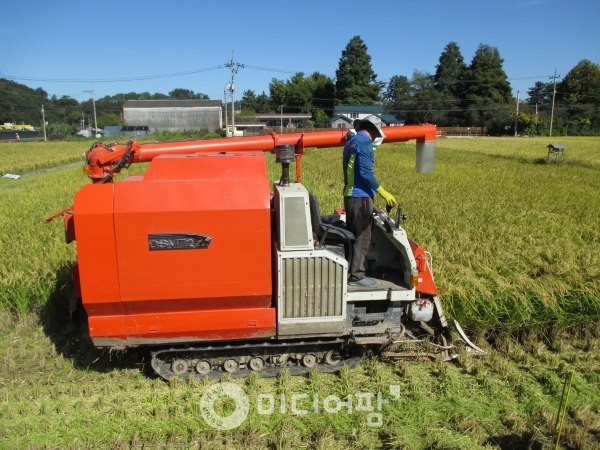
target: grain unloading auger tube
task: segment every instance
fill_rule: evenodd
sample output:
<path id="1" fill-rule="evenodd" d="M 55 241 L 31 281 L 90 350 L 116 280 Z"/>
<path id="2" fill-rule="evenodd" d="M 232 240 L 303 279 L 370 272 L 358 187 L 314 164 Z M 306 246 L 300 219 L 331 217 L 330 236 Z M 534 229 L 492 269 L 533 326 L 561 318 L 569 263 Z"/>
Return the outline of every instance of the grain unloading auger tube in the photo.
<path id="1" fill-rule="evenodd" d="M 205 154 L 211 153 L 228 152 L 238 154 L 264 152 L 274 153 L 278 145 L 293 145 L 295 149 L 296 175 L 296 182 L 301 183 L 301 159 L 305 148 L 324 148 L 343 147 L 347 141 L 347 130 L 341 129 L 323 132 L 279 134 L 274 132 L 268 135 L 225 139 L 217 139 L 164 143 L 152 144 L 141 144 L 136 141 L 130 141 L 125 145 L 105 145 L 98 143 L 91 146 L 86 155 L 85 171 L 94 183 L 99 182 L 104 183 L 109 181 L 125 166 L 132 163 L 152 161 L 156 156 L 169 155 Z M 387 127 L 382 129 L 386 136 L 384 143 L 403 142 L 416 139 L 416 170 L 420 173 L 434 172 L 435 168 L 436 125 L 421 125 L 417 126 Z"/>
<path id="2" fill-rule="evenodd" d="M 356 364 L 369 347 L 389 357 L 432 357 L 452 360 L 454 346 L 425 250 L 409 238 L 399 222 L 405 217 L 399 210 L 395 221 L 384 211 L 375 211 L 367 272 L 377 285 L 370 287 L 348 285 L 348 272 L 354 235 L 346 229 L 344 212 L 321 216 L 317 199 L 301 183 L 301 158 L 306 147 L 342 147 L 346 142 L 345 130 L 143 145 L 129 140 L 126 146 L 95 144 L 87 151 L 84 171 L 93 181 L 76 193 L 73 207 L 63 213 L 67 243 L 76 240 L 78 261 L 73 268 L 74 292 L 71 309 L 96 347 L 123 348 L 141 346 L 152 347 L 152 366 L 161 377 L 217 377 L 224 372 L 241 376 L 254 370 L 270 377 L 285 368 L 298 375 L 317 368 L 325 372 Z M 434 171 L 436 129 L 433 125 L 384 128 L 387 143 L 417 139 L 417 172 Z M 145 175 L 132 175 L 115 184 L 114 176 L 130 163 L 151 161 Z M 272 184 L 267 177 L 265 152 L 273 152 L 282 166 L 282 178 Z M 289 164 L 296 162 L 295 182 L 289 181 Z"/>

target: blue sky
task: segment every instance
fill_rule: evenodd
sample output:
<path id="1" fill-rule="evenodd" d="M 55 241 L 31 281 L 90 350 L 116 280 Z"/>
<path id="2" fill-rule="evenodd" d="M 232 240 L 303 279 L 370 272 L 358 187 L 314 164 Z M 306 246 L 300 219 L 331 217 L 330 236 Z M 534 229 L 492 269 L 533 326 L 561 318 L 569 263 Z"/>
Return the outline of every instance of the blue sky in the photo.
<path id="1" fill-rule="evenodd" d="M 105 0 L 101 2 L 20 0 L 0 19 L 0 76 L 8 77 L 34 88 L 41 87 L 51 95 L 68 95 L 80 101 L 89 99 L 92 82 L 61 82 L 23 79 L 32 78 L 48 80 L 106 80 L 147 77 L 213 68 L 229 61 L 234 50 L 236 61 L 249 66 L 281 70 L 277 71 L 241 68 L 236 76 L 236 100 L 247 89 L 267 92 L 271 78 L 287 79 L 296 71 L 310 73 L 317 71 L 333 77 L 342 51 L 352 37 L 359 34 L 366 44 L 379 80 L 386 81 L 393 75 L 411 76 L 414 69 L 433 73 L 446 43 L 456 40 L 468 64 L 480 42 L 497 47 L 504 60 L 504 67 L 514 91 L 520 90 L 522 99 L 537 80 L 548 81 L 555 68 L 563 76 L 583 58 L 600 64 L 600 0 L 504 0 L 404 1 L 382 0 L 377 2 L 309 0 L 297 1 L 156 1 Z M 166 92 L 179 87 L 205 93 L 213 99 L 222 99 L 224 88 L 231 75 L 227 68 L 219 68 L 182 76 L 118 82 L 93 82 L 97 98 L 122 92 Z"/>

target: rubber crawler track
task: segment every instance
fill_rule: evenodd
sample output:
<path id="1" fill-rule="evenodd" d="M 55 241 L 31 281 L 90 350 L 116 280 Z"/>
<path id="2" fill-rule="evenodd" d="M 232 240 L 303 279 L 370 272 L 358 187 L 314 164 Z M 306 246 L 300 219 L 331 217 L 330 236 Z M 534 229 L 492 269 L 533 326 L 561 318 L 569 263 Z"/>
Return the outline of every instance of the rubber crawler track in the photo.
<path id="1" fill-rule="evenodd" d="M 228 356 L 237 357 L 255 355 L 266 355 L 264 369 L 255 372 L 265 378 L 277 376 L 284 368 L 288 367 L 290 375 L 294 376 L 305 375 L 314 370 L 325 373 L 335 373 L 345 366 L 351 368 L 357 365 L 364 357 L 364 346 L 344 346 L 348 342 L 344 339 L 298 341 L 288 342 L 267 342 L 247 344 L 163 349 L 152 352 L 151 366 L 158 375 L 167 381 L 172 377 L 177 377 L 186 381 L 191 377 L 201 380 L 205 378 L 211 379 L 217 379 L 228 373 L 221 368 L 212 371 L 207 374 L 200 374 L 195 371 L 193 365 L 183 374 L 176 375 L 171 368 L 171 362 L 177 358 L 185 359 L 210 358 L 222 359 Z M 322 363 L 317 364 L 313 367 L 306 367 L 295 361 L 288 360 L 284 365 L 273 365 L 267 361 L 271 355 L 304 353 L 313 348 L 318 352 L 329 350 L 339 351 L 342 357 L 341 361 L 334 365 Z M 253 370 L 246 367 L 228 374 L 234 379 L 247 377 Z"/>

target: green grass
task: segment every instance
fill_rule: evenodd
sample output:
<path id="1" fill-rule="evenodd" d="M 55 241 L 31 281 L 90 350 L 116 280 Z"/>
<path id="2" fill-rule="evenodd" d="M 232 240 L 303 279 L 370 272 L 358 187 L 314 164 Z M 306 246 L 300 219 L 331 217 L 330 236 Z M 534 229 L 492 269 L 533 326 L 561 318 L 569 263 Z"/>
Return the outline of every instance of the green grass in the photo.
<path id="1" fill-rule="evenodd" d="M 164 383 L 144 375 L 145 355 L 132 351 L 121 353 L 100 352 L 63 331 L 70 288 L 68 267 L 75 259 L 75 245 L 65 245 L 61 220 L 45 225 L 42 220 L 70 205 L 75 192 L 88 181 L 77 167 L 36 173 L 16 181 L 0 179 L 0 363 L 0 448 L 205 448 L 384 448 L 526 448 L 550 444 L 563 376 L 572 369 L 576 374 L 563 444 L 569 448 L 599 447 L 600 381 L 597 320 L 600 313 L 600 195 L 600 138 L 559 138 L 568 147 L 564 166 L 544 165 L 545 146 L 555 140 L 483 138 L 470 140 L 439 139 L 435 174 L 415 174 L 415 144 L 384 145 L 376 152 L 376 174 L 383 185 L 403 204 L 410 219 L 404 224 L 409 236 L 432 253 L 434 274 L 446 309 L 479 336 L 478 343 L 486 346 L 484 335 L 493 345 L 490 357 L 479 360 L 461 354 L 461 365 L 383 362 L 370 358 L 348 373 L 273 380 L 254 379 L 238 381 L 252 399 L 259 393 L 300 393 L 343 396 L 358 392 L 386 391 L 391 384 L 401 385 L 402 396 L 384 408 L 384 428 L 367 428 L 364 414 L 291 416 L 287 413 L 264 417 L 255 413 L 239 428 L 225 433 L 210 430 L 199 415 L 198 401 L 209 384 Z M 77 143 L 23 143 L 1 146 L 0 171 L 29 171 L 79 160 L 86 148 Z M 324 213 L 341 206 L 341 151 L 309 149 L 303 160 L 304 184 L 318 196 Z M 589 330 L 575 341 L 568 341 L 563 331 Z M 280 170 L 269 155 L 269 178 L 278 179 Z M 521 338 L 520 344 L 503 333 L 508 331 Z M 144 172 L 146 165 L 136 165 L 130 171 Z M 540 342 L 537 337 L 549 332 L 550 339 Z"/>
<path id="2" fill-rule="evenodd" d="M 314 373 L 307 377 L 281 376 L 277 379 L 250 378 L 236 381 L 250 399 L 250 411 L 246 420 L 238 429 L 218 432 L 209 427 L 202 418 L 199 405 L 203 394 L 215 381 L 183 383 L 176 379 L 169 383 L 147 377 L 143 372 L 144 356 L 137 352 L 115 353 L 96 351 L 58 332 L 50 332 L 31 315 L 18 321 L 3 318 L 0 324 L 0 357 L 3 362 L 3 374 L 0 380 L 0 448 L 190 448 L 307 449 L 402 448 L 412 449 L 549 448 L 552 442 L 563 378 L 573 369 L 576 373 L 564 429 L 563 448 L 598 448 L 600 431 L 599 350 L 593 338 L 563 342 L 561 351 L 551 350 L 534 338 L 520 344 L 505 335 L 486 358 L 474 358 L 462 353 L 459 364 L 381 361 L 370 356 L 356 368 L 333 375 Z M 347 408 L 336 414 L 323 411 L 323 400 L 331 394 L 345 400 L 361 392 L 381 393 L 388 403 L 381 406 L 383 427 L 369 428 L 365 411 L 347 414 Z M 276 401 L 275 414 L 260 415 L 255 405 L 259 394 L 272 394 Z M 305 415 L 291 415 L 291 394 L 307 394 L 309 399 L 297 406 L 310 412 Z M 319 397 L 320 412 L 315 415 L 312 410 L 312 399 L 316 393 Z M 400 397 L 395 398 L 390 393 L 390 385 L 399 386 Z M 286 413 L 280 413 L 280 400 L 285 395 Z"/>
<path id="3" fill-rule="evenodd" d="M 434 274 L 446 308 L 459 320 L 473 329 L 517 329 L 551 326 L 557 328 L 582 325 L 600 318 L 600 167 L 600 138 L 560 139 L 567 145 L 566 164 L 559 166 L 540 164 L 539 160 L 546 156 L 547 138 L 525 139 L 482 138 L 468 140 L 442 139 L 438 141 L 436 171 L 431 174 L 415 174 L 415 143 L 385 145 L 376 152 L 376 173 L 383 186 L 395 195 L 410 218 L 405 224 L 409 236 L 432 253 Z M 303 159 L 304 183 L 319 196 L 322 210 L 327 211 L 340 206 L 341 188 L 338 174 L 340 163 L 339 151 L 314 150 Z M 376 198 L 376 205 L 384 206 L 381 198 Z"/>

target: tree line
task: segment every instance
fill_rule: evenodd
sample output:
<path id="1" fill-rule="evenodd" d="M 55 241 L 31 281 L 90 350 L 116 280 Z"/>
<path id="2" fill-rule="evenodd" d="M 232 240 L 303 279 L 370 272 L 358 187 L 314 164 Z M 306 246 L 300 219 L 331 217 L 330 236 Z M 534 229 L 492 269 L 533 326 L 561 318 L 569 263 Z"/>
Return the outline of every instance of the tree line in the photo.
<path id="1" fill-rule="evenodd" d="M 45 119 L 51 127 L 64 124 L 71 132 L 78 129 L 83 119 L 86 125 L 93 124 L 94 111 L 92 99 L 81 102 L 69 96 L 63 96 L 59 98 L 55 95 L 49 96 L 47 92 L 40 88 L 34 89 L 7 79 L 0 78 L 0 123 L 29 124 L 39 128 L 42 122 L 41 107 L 44 106 Z M 209 99 L 208 95 L 183 88 L 175 88 L 167 94 L 146 92 L 138 93 L 132 92 L 103 97 L 95 100 L 97 121 L 99 128 L 112 125 L 123 125 L 122 116 L 122 108 L 125 100 L 156 100 L 179 99 Z"/>
<path id="2" fill-rule="evenodd" d="M 236 120 L 253 121 L 257 113 L 301 112 L 312 113 L 312 120 L 302 125 L 307 126 L 325 127 L 336 105 L 381 105 L 385 112 L 396 116 L 407 124 L 433 123 L 439 126 L 464 126 L 487 127 L 490 134 L 513 134 L 516 121 L 519 132 L 530 135 L 548 135 L 554 98 L 553 135 L 600 134 L 600 66 L 587 59 L 582 60 L 565 75 L 555 86 L 553 81 L 537 81 L 520 100 L 518 117 L 516 113 L 516 100 L 503 66 L 504 61 L 497 48 L 484 44 L 479 45 L 468 65 L 465 60 L 456 41 L 448 43 L 442 52 L 433 73 L 416 70 L 410 75 L 395 75 L 385 81 L 379 80 L 372 67 L 368 48 L 360 36 L 354 36 L 342 51 L 334 78 L 317 72 L 307 75 L 300 71 L 286 80 L 271 78 L 268 94 L 246 89 L 236 107 Z M 0 122 L 40 124 L 40 104 L 44 104 L 47 121 L 65 124 L 75 128 L 85 116 L 89 120 L 93 115 L 92 100 L 80 102 L 70 97 L 51 97 L 41 88 L 33 89 L 6 79 L 0 79 Z M 131 93 L 103 97 L 95 101 L 99 127 L 122 124 L 121 114 L 123 103 L 128 100 L 209 98 L 204 94 L 178 87 L 167 94 Z"/>
<path id="3" fill-rule="evenodd" d="M 287 80 L 271 79 L 268 96 L 264 91 L 259 96 L 252 90 L 245 91 L 241 100 L 242 116 L 250 118 L 256 113 L 292 112 L 311 112 L 315 126 L 324 127 L 335 105 L 381 105 L 386 113 L 395 115 L 407 124 L 431 123 L 442 126 L 487 127 L 490 135 L 514 134 L 515 121 L 521 134 L 542 135 L 549 133 L 554 83 L 538 81 L 519 100 L 519 116 L 516 112 L 516 100 L 503 66 L 504 61 L 497 48 L 481 43 L 467 65 L 456 41 L 448 43 L 441 54 L 433 74 L 415 69 L 410 77 L 403 75 L 394 75 L 387 82 L 379 81 L 373 70 L 367 47 L 359 36 L 354 36 L 342 52 L 334 79 L 317 72 L 307 76 L 299 72 Z M 600 66 L 584 58 L 556 86 L 553 134 L 600 134 Z"/>

